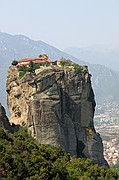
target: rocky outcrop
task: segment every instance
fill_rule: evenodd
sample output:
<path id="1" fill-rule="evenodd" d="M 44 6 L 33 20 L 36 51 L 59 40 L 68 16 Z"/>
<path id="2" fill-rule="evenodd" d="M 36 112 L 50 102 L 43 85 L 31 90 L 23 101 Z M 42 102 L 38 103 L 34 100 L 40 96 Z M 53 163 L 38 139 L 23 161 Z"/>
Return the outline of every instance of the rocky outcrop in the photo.
<path id="1" fill-rule="evenodd" d="M 6 130 L 11 130 L 11 127 L 8 119 L 6 115 L 5 109 L 4 108 L 1 104 L 0 102 L 0 128 L 2 128 Z"/>
<path id="2" fill-rule="evenodd" d="M 87 67 L 82 67 L 81 73 L 76 73 L 72 67 L 60 68 L 62 67 L 56 67 L 42 68 L 38 74 L 31 73 L 27 73 L 24 77 L 20 79 L 18 74 L 19 74 L 17 67 L 11 66 L 8 73 L 7 82 L 8 104 L 11 116 L 10 121 L 16 124 L 26 123 L 30 134 L 37 139 L 39 143 L 44 144 L 59 145 L 72 155 L 76 155 L 80 157 L 85 157 L 90 158 L 96 163 L 103 165 L 108 165 L 103 156 L 103 148 L 102 141 L 99 134 L 95 130 L 93 123 L 93 118 L 95 109 L 95 105 L 94 94 L 91 86 L 90 75 L 88 72 Z"/>

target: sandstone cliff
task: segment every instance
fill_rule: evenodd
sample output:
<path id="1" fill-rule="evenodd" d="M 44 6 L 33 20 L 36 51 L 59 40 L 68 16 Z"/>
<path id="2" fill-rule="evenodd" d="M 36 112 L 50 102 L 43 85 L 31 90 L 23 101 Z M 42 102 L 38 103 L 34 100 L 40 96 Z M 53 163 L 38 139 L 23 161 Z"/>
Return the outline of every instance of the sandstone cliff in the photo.
<path id="1" fill-rule="evenodd" d="M 27 73 L 24 77 L 20 79 L 18 70 L 16 66 L 11 66 L 8 71 L 7 82 L 8 104 L 11 116 L 10 121 L 16 124 L 26 123 L 30 134 L 37 139 L 39 143 L 44 144 L 59 145 L 72 155 L 77 155 L 77 156 L 90 158 L 96 163 L 103 165 L 107 165 L 107 164 L 103 156 L 103 148 L 102 141 L 99 134 L 95 130 L 93 123 L 93 118 L 95 109 L 95 105 L 94 94 L 91 85 L 90 75 L 88 72 L 87 67 L 83 67 L 81 73 L 76 73 L 73 69 L 69 67 L 65 68 L 54 66 L 42 68 L 37 74 L 33 73 Z"/>

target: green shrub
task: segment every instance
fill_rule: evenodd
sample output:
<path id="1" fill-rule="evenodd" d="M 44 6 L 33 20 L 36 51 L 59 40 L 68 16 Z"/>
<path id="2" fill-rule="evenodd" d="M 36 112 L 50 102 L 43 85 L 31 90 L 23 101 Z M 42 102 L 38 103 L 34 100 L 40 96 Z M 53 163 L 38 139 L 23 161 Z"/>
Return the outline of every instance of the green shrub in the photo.
<path id="1" fill-rule="evenodd" d="M 33 68 L 34 66 L 34 65 L 33 61 L 30 61 L 29 66 L 29 67 Z"/>
<path id="2" fill-rule="evenodd" d="M 46 67 L 50 66 L 50 63 L 46 61 L 39 64 L 42 66 L 46 66 Z"/>
<path id="3" fill-rule="evenodd" d="M 26 66 L 18 66 L 18 71 L 26 71 Z"/>
<path id="4" fill-rule="evenodd" d="M 40 68 L 40 64 L 34 64 L 34 68 L 37 69 L 39 69 Z"/>
<path id="5" fill-rule="evenodd" d="M 29 72 L 35 72 L 35 68 L 33 67 L 27 67 L 26 71 Z"/>
<path id="6" fill-rule="evenodd" d="M 39 57 L 40 59 L 42 56 L 42 54 L 40 54 Z"/>
<path id="7" fill-rule="evenodd" d="M 57 65 L 57 61 L 55 61 L 51 63 L 54 65 Z"/>
<path id="8" fill-rule="evenodd" d="M 74 70 L 76 74 L 77 74 L 81 73 L 82 69 L 82 67 L 77 64 L 72 65 L 74 66 Z"/>
<path id="9" fill-rule="evenodd" d="M 119 177 L 118 173 L 113 169 L 112 169 L 105 167 L 99 167 L 98 165 L 94 165 L 92 161 L 93 160 L 81 158 L 74 158 L 74 157 L 70 159 L 70 156 L 66 154 L 64 150 L 57 146 L 57 147 L 52 146 L 48 145 L 42 145 L 37 143 L 36 140 L 29 136 L 25 127 L 21 127 L 18 132 L 16 132 L 13 134 L 6 132 L 5 133 L 3 129 L 0 129 L 0 180 L 4 179 L 23 180 L 35 180 L 39 179 L 43 180 L 47 179 L 48 180 L 79 180 L 77 179 L 86 180 L 117 180 Z"/>
<path id="10" fill-rule="evenodd" d="M 13 59 L 12 65 L 16 66 L 18 63 L 18 61 L 14 60 Z"/>
<path id="11" fill-rule="evenodd" d="M 6 134 L 2 128 L 0 128 L 0 138 L 4 139 L 5 137 L 6 139 Z"/>
<path id="12" fill-rule="evenodd" d="M 27 73 L 24 71 L 20 71 L 19 73 L 19 77 L 20 79 Z"/>
<path id="13" fill-rule="evenodd" d="M 61 60 L 63 61 L 60 61 L 60 65 L 64 67 L 66 65 L 66 61 L 65 60 Z"/>
<path id="14" fill-rule="evenodd" d="M 72 61 L 65 59 L 64 59 L 60 61 L 60 65 L 64 67 L 65 66 L 71 66 L 72 65 Z"/>

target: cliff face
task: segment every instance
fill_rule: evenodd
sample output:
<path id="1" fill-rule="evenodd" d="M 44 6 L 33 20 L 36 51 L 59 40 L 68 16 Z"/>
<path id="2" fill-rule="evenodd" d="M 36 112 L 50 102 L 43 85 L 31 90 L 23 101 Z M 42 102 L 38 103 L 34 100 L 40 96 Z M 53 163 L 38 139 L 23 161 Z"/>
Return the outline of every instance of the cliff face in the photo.
<path id="1" fill-rule="evenodd" d="M 6 115 L 5 109 L 4 108 L 1 104 L 0 102 L 0 128 L 6 129 L 7 130 L 11 130 L 11 127 L 8 119 Z"/>
<path id="2" fill-rule="evenodd" d="M 107 164 L 103 156 L 103 148 L 102 141 L 99 134 L 97 134 L 94 128 L 93 122 L 93 118 L 95 109 L 95 105 L 94 94 L 91 86 L 90 75 L 86 67 L 83 68 L 82 72 L 78 74 L 68 67 L 66 68 L 50 67 L 41 69 L 38 74 L 28 73 L 22 78 L 19 80 L 17 67 L 11 66 L 8 73 L 7 82 L 8 104 L 11 116 L 10 121 L 16 124 L 26 123 L 30 134 L 37 139 L 39 143 L 44 144 L 59 145 L 72 155 L 77 155 L 77 156 L 90 158 L 96 163 L 103 165 L 107 165 Z"/>

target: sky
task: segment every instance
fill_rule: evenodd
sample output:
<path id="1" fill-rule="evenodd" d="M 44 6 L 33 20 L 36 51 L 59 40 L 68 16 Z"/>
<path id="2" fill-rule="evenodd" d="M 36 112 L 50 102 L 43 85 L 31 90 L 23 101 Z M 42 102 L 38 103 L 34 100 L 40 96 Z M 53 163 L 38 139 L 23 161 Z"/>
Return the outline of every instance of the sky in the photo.
<path id="1" fill-rule="evenodd" d="M 101 45 L 108 48 L 115 48 L 119 49 L 119 0 L 0 0 L 0 32 L 5 32 L 11 34 L 20 34 L 25 35 L 35 40 L 41 40 L 62 50 L 68 47 L 87 47 L 95 45 Z"/>

